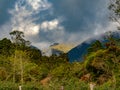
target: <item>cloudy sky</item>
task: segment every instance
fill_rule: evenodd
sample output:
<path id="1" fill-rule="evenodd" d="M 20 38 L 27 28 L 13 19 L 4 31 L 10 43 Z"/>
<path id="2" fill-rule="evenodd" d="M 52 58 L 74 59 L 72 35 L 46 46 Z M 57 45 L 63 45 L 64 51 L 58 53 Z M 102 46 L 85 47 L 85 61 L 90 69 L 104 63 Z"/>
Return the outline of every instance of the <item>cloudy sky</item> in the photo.
<path id="1" fill-rule="evenodd" d="M 34 46 L 36 46 L 41 49 L 42 48 L 46 47 L 56 42 L 57 43 L 79 43 L 89 38 L 104 32 L 107 31 L 114 30 L 116 24 L 110 21 L 108 17 L 109 17 L 109 12 L 107 8 L 109 3 L 109 0 L 0 0 L 0 40 L 4 37 L 6 37 L 10 38 L 9 33 L 13 30 L 18 30 L 23 31 L 26 37 L 26 39 L 30 40 Z"/>

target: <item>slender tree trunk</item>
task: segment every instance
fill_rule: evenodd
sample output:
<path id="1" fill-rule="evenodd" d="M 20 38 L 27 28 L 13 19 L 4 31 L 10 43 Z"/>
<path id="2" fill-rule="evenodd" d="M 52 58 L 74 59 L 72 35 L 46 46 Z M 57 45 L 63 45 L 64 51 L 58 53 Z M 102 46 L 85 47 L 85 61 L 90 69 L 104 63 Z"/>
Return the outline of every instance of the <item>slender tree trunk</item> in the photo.
<path id="1" fill-rule="evenodd" d="M 13 83 L 15 83 L 15 63 L 16 57 L 16 53 L 15 51 L 15 55 L 13 59 L 14 60 L 13 69 Z"/>
<path id="2" fill-rule="evenodd" d="M 20 63 L 21 73 L 21 84 L 23 84 L 23 65 L 22 56 L 20 57 L 21 59 L 20 58 Z"/>

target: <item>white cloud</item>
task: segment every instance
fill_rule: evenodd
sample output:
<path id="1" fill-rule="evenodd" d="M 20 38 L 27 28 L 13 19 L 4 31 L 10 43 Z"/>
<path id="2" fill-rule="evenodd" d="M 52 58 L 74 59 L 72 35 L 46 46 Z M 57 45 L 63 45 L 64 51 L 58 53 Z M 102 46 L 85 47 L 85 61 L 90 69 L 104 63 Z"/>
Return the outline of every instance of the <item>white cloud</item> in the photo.
<path id="1" fill-rule="evenodd" d="M 41 14 L 40 13 L 44 11 L 48 11 L 48 12 L 50 11 L 51 13 L 52 9 L 52 4 L 46 0 L 17 0 L 15 4 L 13 9 L 10 9 L 9 12 L 10 13 L 12 17 L 11 17 L 10 21 L 9 21 L 5 24 L 0 27 L 0 29 L 4 30 L 2 35 L 6 35 L 7 37 L 9 33 L 8 32 L 8 28 L 10 33 L 12 29 L 13 30 L 19 30 L 24 32 L 26 39 L 30 40 L 34 46 L 36 46 L 41 49 L 48 47 L 50 44 L 51 46 L 51 41 L 46 41 L 48 40 L 42 41 L 40 41 L 40 39 L 41 37 L 44 38 L 46 36 L 48 36 L 51 40 L 56 41 L 56 40 L 60 41 L 62 39 L 60 39 L 64 33 L 64 27 L 60 25 L 61 21 L 61 19 L 59 18 L 55 18 L 49 21 L 46 20 L 40 23 L 36 23 L 37 20 L 38 22 L 41 18 Z M 42 35 L 42 36 L 39 36 L 40 32 L 44 32 L 45 34 L 45 36 Z M 5 36 L 1 36 L 3 37 Z"/>
<path id="2" fill-rule="evenodd" d="M 40 30 L 40 26 L 38 25 L 27 25 L 29 26 L 25 28 L 27 29 L 25 33 L 25 34 L 30 37 L 30 36 L 34 36 L 38 34 L 39 34 Z"/>
<path id="3" fill-rule="evenodd" d="M 46 0 L 16 0 L 15 6 L 14 9 L 9 10 L 9 11 L 12 16 L 11 20 L 5 24 L 1 27 L 0 28 L 1 29 L 3 34 L 0 34 L 0 37 L 4 37 L 4 35 L 8 35 L 10 31 L 10 29 L 17 30 L 19 30 L 24 31 L 25 35 L 27 38 L 27 39 L 31 41 L 33 45 L 37 46 L 38 48 L 42 49 L 46 48 L 53 43 L 56 42 L 64 43 L 65 42 L 80 43 L 85 40 L 89 38 L 90 37 L 94 37 L 92 36 L 96 35 L 106 32 L 104 31 L 115 30 L 116 28 L 116 24 L 112 22 L 108 23 L 108 21 L 104 21 L 109 24 L 105 26 L 99 23 L 105 22 L 102 20 L 100 21 L 98 20 L 96 20 L 96 24 L 92 23 L 92 21 L 88 22 L 89 25 L 84 25 L 85 29 L 83 31 L 81 27 L 80 26 L 80 31 L 78 30 L 74 31 L 76 32 L 69 33 L 69 28 L 65 28 L 68 29 L 65 31 L 65 29 L 61 24 L 61 18 L 54 18 L 51 20 L 44 20 L 44 21 L 40 23 L 36 23 L 35 21 L 37 20 L 38 22 L 41 18 L 41 14 L 38 13 L 42 13 L 41 12 L 46 10 L 48 11 L 51 11 L 52 7 L 53 8 L 51 3 Z M 68 3 L 70 3 L 67 5 L 72 5 L 72 7 L 71 6 L 67 6 L 70 10 L 70 12 L 74 12 L 71 9 L 72 8 L 76 8 L 75 7 L 79 9 L 79 7 L 77 1 L 71 0 L 67 0 L 64 2 Z M 100 10 L 95 12 L 97 17 L 97 19 L 104 17 L 105 13 L 108 13 L 104 11 L 107 10 L 101 6 Z M 39 36 L 39 33 L 43 33 L 43 35 Z M 79 15 L 77 14 L 76 14 L 77 16 Z M 77 18 L 79 17 L 74 17 Z M 83 18 L 85 17 L 80 17 Z M 73 26 L 74 28 L 74 23 Z M 75 5 L 76 3 L 76 7 Z M 46 11 L 45 13 L 47 13 Z M 36 15 L 37 13 L 37 17 Z M 68 22 L 67 24 L 69 24 Z M 62 19 L 63 21 L 63 18 Z M 70 24 L 71 26 L 71 23 Z"/>
<path id="4" fill-rule="evenodd" d="M 33 44 L 37 47 L 41 48 L 39 49 L 44 49 L 50 47 L 48 46 L 52 44 L 48 42 L 34 42 Z"/>
<path id="5" fill-rule="evenodd" d="M 50 2 L 49 4 L 47 0 L 27 0 L 28 4 L 35 10 L 41 9 L 42 10 L 48 9 L 50 6 L 51 8 L 51 6 Z"/>
<path id="6" fill-rule="evenodd" d="M 108 31 L 113 31 L 117 30 L 117 23 L 113 22 L 106 22 L 108 23 L 104 28 L 102 25 L 98 24 L 96 24 L 96 26 L 94 30 L 94 35 L 98 35 L 104 33 Z"/>
<path id="7" fill-rule="evenodd" d="M 52 30 L 63 30 L 65 28 L 62 26 L 60 26 L 60 22 L 59 19 L 55 19 L 51 21 L 44 21 L 41 25 L 41 29 L 45 31 Z"/>
<path id="8" fill-rule="evenodd" d="M 45 0 L 20 0 L 16 2 L 15 7 L 14 9 L 10 10 L 9 11 L 12 16 L 10 24 L 11 22 L 13 30 L 17 29 L 18 30 L 24 31 L 25 35 L 29 37 L 29 36 L 33 35 L 37 35 L 39 33 L 40 29 L 40 24 L 36 24 L 35 21 L 36 20 L 40 19 L 40 17 L 32 17 L 43 10 L 46 10 L 52 7 L 50 3 Z"/>

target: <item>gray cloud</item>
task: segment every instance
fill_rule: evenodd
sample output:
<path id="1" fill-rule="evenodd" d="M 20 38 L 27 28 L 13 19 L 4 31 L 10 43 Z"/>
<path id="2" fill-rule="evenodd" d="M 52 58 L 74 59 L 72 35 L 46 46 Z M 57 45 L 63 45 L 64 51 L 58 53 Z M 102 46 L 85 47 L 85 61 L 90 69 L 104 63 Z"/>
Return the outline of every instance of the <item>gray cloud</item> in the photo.
<path id="1" fill-rule="evenodd" d="M 88 31 L 88 30 L 83 28 L 87 27 L 85 28 L 89 27 L 88 28 L 92 25 L 94 25 L 94 23 L 99 23 L 104 25 L 106 22 L 103 22 L 103 20 L 105 21 L 107 16 L 107 10 L 108 12 L 107 8 L 108 0 L 90 0 L 92 1 L 86 0 L 62 0 L 56 1 L 52 0 L 53 2 L 56 14 L 60 15 L 64 15 L 62 16 L 66 17 L 66 21 L 64 22 L 63 23 L 66 29 L 66 31 L 71 32 L 84 31 L 84 30 Z"/>
<path id="2" fill-rule="evenodd" d="M 80 42 L 86 39 L 95 35 L 103 33 L 107 31 L 114 30 L 116 30 L 116 24 L 111 22 L 110 21 L 108 17 L 109 17 L 109 9 L 108 11 L 109 0 L 78 0 L 62 0 L 56 1 L 52 0 L 51 2 L 53 3 L 55 13 L 57 14 L 55 15 L 60 15 L 65 17 L 66 18 L 64 22 L 63 23 L 64 29 L 65 27 L 65 32 L 67 35 L 67 40 L 71 42 Z"/>

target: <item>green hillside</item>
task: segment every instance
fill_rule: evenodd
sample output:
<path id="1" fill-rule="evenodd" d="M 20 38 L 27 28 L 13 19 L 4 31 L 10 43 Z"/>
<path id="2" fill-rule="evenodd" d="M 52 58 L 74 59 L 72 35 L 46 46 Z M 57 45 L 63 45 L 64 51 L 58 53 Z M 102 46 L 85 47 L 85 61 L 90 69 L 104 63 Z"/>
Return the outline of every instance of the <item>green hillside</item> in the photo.
<path id="1" fill-rule="evenodd" d="M 15 37 L 10 40 L 4 37 L 0 42 L 0 90 L 17 90 L 19 85 L 22 85 L 22 89 L 25 90 L 60 90 L 58 89 L 63 88 L 66 90 L 88 90 L 89 88 L 90 83 L 94 84 L 95 86 L 95 90 L 119 90 L 120 88 L 120 64 L 119 66 L 120 60 L 120 39 L 118 38 L 114 38 L 110 36 L 107 43 L 103 44 L 100 41 L 99 44 L 95 42 L 96 43 L 91 44 L 91 46 L 88 50 L 89 53 L 85 55 L 84 61 L 82 62 L 77 62 L 69 63 L 67 56 L 65 53 L 59 56 L 53 55 L 49 57 L 41 55 L 41 51 L 35 48 L 31 47 L 30 43 L 21 36 L 24 33 L 17 31 L 10 33 L 11 35 Z"/>

